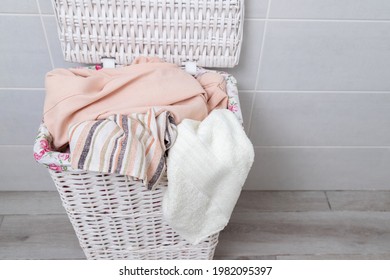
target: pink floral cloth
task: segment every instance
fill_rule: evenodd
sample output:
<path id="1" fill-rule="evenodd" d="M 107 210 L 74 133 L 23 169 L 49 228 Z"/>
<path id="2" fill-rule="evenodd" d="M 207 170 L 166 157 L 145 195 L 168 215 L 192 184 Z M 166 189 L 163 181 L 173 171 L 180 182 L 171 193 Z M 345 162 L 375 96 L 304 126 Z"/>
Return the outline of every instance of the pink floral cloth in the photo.
<path id="1" fill-rule="evenodd" d="M 207 72 L 216 72 L 222 75 L 224 78 L 226 82 L 226 89 L 228 97 L 228 110 L 232 111 L 241 124 L 242 126 L 243 124 L 243 120 L 242 113 L 239 100 L 239 96 L 237 86 L 237 82 L 235 78 L 231 75 L 225 72 L 209 70 L 207 70 L 203 68 L 197 68 L 197 72 L 195 76 L 196 77 L 197 77 Z"/>
<path id="2" fill-rule="evenodd" d="M 39 128 L 38 134 L 35 140 L 34 149 L 34 157 L 37 162 L 46 166 L 50 169 L 58 171 L 64 171 L 72 169 L 70 159 L 70 154 L 65 152 L 63 153 L 52 150 L 51 145 L 53 139 L 46 127 L 42 122 Z"/>
<path id="3" fill-rule="evenodd" d="M 35 140 L 34 149 L 34 157 L 37 162 L 46 166 L 50 169 L 58 171 L 74 170 L 71 166 L 71 162 L 70 155 L 69 151 L 63 152 L 59 152 L 52 149 L 51 144 L 53 141 L 53 139 L 49 132 L 44 123 L 41 123 L 40 128 L 39 126 L 38 134 Z M 198 68 L 196 76 L 202 75 L 207 72 L 217 72 L 225 78 L 226 82 L 226 86 L 228 98 L 228 110 L 232 111 L 242 126 L 243 124 L 243 120 L 240 106 L 236 79 L 231 75 L 227 73 L 218 71 L 208 70 L 202 68 Z M 94 66 L 93 66 L 96 70 L 100 70 Z"/>

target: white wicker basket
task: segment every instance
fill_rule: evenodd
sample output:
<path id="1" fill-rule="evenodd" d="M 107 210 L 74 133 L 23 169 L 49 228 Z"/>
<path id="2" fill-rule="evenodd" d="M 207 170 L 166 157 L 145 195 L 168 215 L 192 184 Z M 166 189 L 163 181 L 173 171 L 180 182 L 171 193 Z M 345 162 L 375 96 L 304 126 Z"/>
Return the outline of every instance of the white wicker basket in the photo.
<path id="1" fill-rule="evenodd" d="M 81 246 L 88 259 L 212 259 L 218 240 L 218 234 L 213 235 L 198 245 L 191 245 L 179 236 L 162 218 L 162 199 L 167 183 L 166 177 L 162 180 L 156 190 L 150 191 L 141 183 L 130 180 L 126 176 L 83 171 L 61 172 L 49 170 L 54 181 L 70 220 L 78 237 Z"/>
<path id="2" fill-rule="evenodd" d="M 130 64 L 133 59 L 141 55 L 148 56 L 157 56 L 166 60 L 180 65 L 188 61 L 195 61 L 199 66 L 210 67 L 232 67 L 238 64 L 242 38 L 244 0 L 100 0 L 53 0 L 55 12 L 57 18 L 59 35 L 65 60 L 74 62 L 87 63 L 100 63 L 103 57 L 115 58 L 117 64 Z"/>
<path id="3" fill-rule="evenodd" d="M 242 38 L 244 0 L 72 0 L 53 0 L 59 35 L 65 60 L 82 63 L 101 63 L 101 59 L 105 57 L 115 58 L 116 63 L 126 65 L 139 55 L 158 56 L 166 60 L 180 65 L 188 61 L 196 61 L 198 66 L 217 67 L 232 67 L 238 63 Z M 49 170 L 80 243 L 88 259 L 212 259 L 219 235 L 215 234 L 196 246 L 191 245 L 181 238 L 162 218 L 161 203 L 167 183 L 165 178 L 154 191 L 147 190 L 142 183 L 131 181 L 125 176 L 82 171 L 72 172 L 61 172 Z"/>

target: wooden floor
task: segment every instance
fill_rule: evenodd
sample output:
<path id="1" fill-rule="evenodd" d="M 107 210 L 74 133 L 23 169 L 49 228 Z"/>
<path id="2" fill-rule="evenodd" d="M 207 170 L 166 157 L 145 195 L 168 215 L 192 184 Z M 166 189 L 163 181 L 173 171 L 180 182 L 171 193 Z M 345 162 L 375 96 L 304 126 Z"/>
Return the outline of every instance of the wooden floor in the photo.
<path id="1" fill-rule="evenodd" d="M 216 259 L 390 259 L 390 191 L 325 191 L 265 192 L 246 191 L 242 193 L 229 224 L 221 234 L 215 256 Z M 0 192 L 0 259 L 85 259 L 73 230 L 61 205 L 58 194 L 54 192 Z"/>

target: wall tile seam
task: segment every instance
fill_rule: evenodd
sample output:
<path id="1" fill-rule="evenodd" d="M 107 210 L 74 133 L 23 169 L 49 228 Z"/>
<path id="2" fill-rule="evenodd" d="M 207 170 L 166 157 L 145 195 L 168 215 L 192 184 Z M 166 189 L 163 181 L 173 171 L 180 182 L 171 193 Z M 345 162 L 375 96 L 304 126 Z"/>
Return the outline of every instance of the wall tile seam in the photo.
<path id="1" fill-rule="evenodd" d="M 269 90 L 243 89 L 242 90 L 238 89 L 239 93 L 290 93 L 330 93 L 351 94 L 390 94 L 390 91 L 363 91 L 349 90 L 351 91 L 345 90 Z"/>
<path id="2" fill-rule="evenodd" d="M 0 16 L 18 16 L 35 17 L 39 16 L 46 17 L 55 17 L 55 15 L 53 14 L 31 13 L 33 14 L 21 13 L 1 13 L 0 11 Z"/>
<path id="3" fill-rule="evenodd" d="M 322 19 L 296 18 L 245 18 L 246 21 L 254 21 L 275 22 L 348 22 L 369 23 L 390 23 L 390 19 L 387 20 L 383 19 Z"/>
<path id="4" fill-rule="evenodd" d="M 38 91 L 45 90 L 45 88 L 27 88 L 11 87 L 0 87 L 0 91 L 10 90 L 11 91 Z"/>
<path id="5" fill-rule="evenodd" d="M 50 45 L 47 32 L 46 26 L 41 13 L 41 9 L 40 7 L 39 0 L 36 0 L 36 2 L 38 9 L 40 17 L 41 24 L 44 35 L 45 40 L 48 51 L 50 61 L 52 69 L 54 69 L 54 61 L 50 46 Z"/>
<path id="6" fill-rule="evenodd" d="M 377 146 L 370 145 L 364 146 L 360 145 L 360 146 L 349 145 L 351 146 L 344 145 L 346 146 L 339 146 L 333 145 L 325 146 L 317 145 L 319 146 L 313 145 L 304 145 L 300 146 L 300 145 L 285 146 L 281 145 L 280 146 L 276 146 L 268 145 L 270 146 L 262 145 L 254 145 L 253 147 L 256 149 L 390 149 L 390 145 L 388 146 L 379 145 Z"/>
<path id="7" fill-rule="evenodd" d="M 4 13 L 0 12 L 0 16 L 22 16 L 33 17 L 40 16 L 40 14 L 38 13 Z"/>
<path id="8" fill-rule="evenodd" d="M 268 0 L 266 14 L 266 20 L 263 27 L 262 41 L 261 44 L 259 56 L 259 60 L 257 65 L 256 78 L 254 86 L 256 90 L 260 86 L 258 86 L 260 78 L 259 78 L 264 50 L 266 37 L 267 29 L 267 25 L 271 7 L 271 4 L 272 0 Z M 251 102 L 251 104 L 247 126 L 247 135 L 251 138 L 252 131 L 251 126 L 252 128 L 252 118 L 256 96 L 254 93 Z"/>
<path id="9" fill-rule="evenodd" d="M 29 148 L 33 149 L 33 144 L 29 145 L 25 144 L 18 145 L 6 144 L 2 144 L 1 143 L 0 148 L 16 148 L 14 147 L 21 148 Z M 37 129 L 38 131 L 39 124 L 37 124 Z"/>

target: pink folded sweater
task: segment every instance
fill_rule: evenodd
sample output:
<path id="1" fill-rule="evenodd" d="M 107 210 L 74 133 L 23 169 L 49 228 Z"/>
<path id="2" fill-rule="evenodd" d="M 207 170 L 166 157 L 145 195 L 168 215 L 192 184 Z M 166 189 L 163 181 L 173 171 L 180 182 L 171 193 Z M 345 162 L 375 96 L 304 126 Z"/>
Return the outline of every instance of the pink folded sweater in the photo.
<path id="1" fill-rule="evenodd" d="M 178 65 L 163 62 L 157 58 L 148 58 L 142 57 L 135 60 L 133 64 L 122 68 L 95 70 L 81 68 L 67 69 L 55 69 L 46 75 L 46 96 L 44 106 L 44 122 L 53 137 L 54 148 L 59 150 L 69 142 L 67 134 L 69 126 L 79 122 L 88 120 L 105 119 L 109 116 L 116 114 L 128 115 L 132 113 L 145 113 L 151 107 L 155 108 L 157 115 L 164 111 L 170 111 L 178 125 L 185 118 L 201 121 L 207 116 L 210 111 L 216 108 L 227 108 L 227 102 L 226 85 L 223 77 L 216 73 L 205 73 L 196 79 L 184 71 Z"/>

